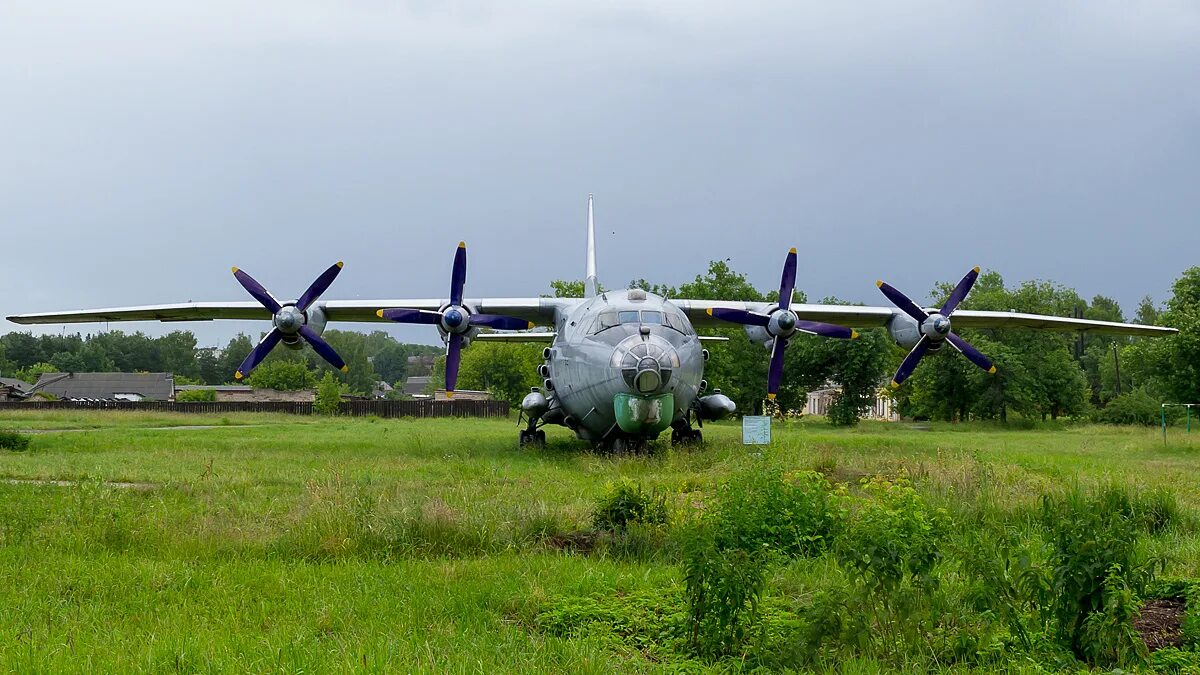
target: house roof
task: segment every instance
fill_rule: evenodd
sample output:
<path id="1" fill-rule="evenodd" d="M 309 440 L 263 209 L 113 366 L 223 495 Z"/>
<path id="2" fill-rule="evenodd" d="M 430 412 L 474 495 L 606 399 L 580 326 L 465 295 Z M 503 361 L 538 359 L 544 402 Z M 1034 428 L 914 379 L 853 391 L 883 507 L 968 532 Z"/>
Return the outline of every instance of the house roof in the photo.
<path id="1" fill-rule="evenodd" d="M 22 380 L 11 378 L 0 377 L 0 386 L 6 386 L 12 388 L 18 392 L 23 394 L 29 391 L 34 386 Z"/>
<path id="2" fill-rule="evenodd" d="M 405 382 L 403 391 L 406 395 L 413 396 L 424 394 L 428 385 L 432 378 L 429 376 L 409 376 Z"/>
<path id="3" fill-rule="evenodd" d="M 63 373 L 43 373 L 39 379 L 38 384 L 47 383 L 39 390 L 60 398 L 71 399 L 113 399 L 118 394 L 137 394 L 144 398 L 164 401 L 172 399 L 174 392 L 174 381 L 172 373 L 73 373 L 64 375 Z"/>
<path id="4" fill-rule="evenodd" d="M 253 387 L 246 385 L 175 385 L 175 391 L 207 391 L 230 392 L 248 392 L 253 391 Z"/>

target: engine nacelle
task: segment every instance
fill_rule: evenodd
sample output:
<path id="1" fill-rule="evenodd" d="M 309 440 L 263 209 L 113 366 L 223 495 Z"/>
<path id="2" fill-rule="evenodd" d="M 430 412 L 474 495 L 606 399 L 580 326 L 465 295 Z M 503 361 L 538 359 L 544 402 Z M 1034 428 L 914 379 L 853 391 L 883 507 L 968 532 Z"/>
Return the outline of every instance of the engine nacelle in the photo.
<path id="1" fill-rule="evenodd" d="M 319 335 L 322 335 L 327 323 L 327 317 L 321 304 L 316 304 L 308 309 L 305 313 L 305 324 Z M 284 334 L 281 340 L 282 344 L 289 349 L 298 350 L 303 348 L 306 343 L 298 334 Z M 287 305 L 287 307 L 294 307 L 294 305 Z"/>
<path id="2" fill-rule="evenodd" d="M 773 343 L 773 338 L 765 327 L 757 326 L 747 325 L 743 327 L 751 342 L 765 347 L 770 348 Z"/>
<path id="3" fill-rule="evenodd" d="M 905 314 L 897 312 L 888 320 L 887 328 L 892 339 L 896 344 L 906 349 L 912 349 L 922 337 L 917 321 Z"/>
<path id="4" fill-rule="evenodd" d="M 716 421 L 732 415 L 736 410 L 736 404 L 729 398 L 723 394 L 717 389 L 713 394 L 699 398 L 699 413 L 701 418 L 706 421 Z"/>
<path id="5" fill-rule="evenodd" d="M 536 419 L 541 417 L 549 408 L 549 403 L 545 395 L 537 388 L 533 388 L 530 393 L 525 396 L 521 403 L 522 410 L 530 417 Z"/>

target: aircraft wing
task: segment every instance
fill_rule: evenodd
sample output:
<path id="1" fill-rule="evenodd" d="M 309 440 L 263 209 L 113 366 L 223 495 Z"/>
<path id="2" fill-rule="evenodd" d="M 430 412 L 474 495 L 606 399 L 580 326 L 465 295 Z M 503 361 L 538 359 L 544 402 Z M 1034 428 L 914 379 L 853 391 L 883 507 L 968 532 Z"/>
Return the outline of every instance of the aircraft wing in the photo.
<path id="1" fill-rule="evenodd" d="M 1013 312 L 965 310 L 954 311 L 952 321 L 955 328 L 1025 329 L 1064 332 L 1086 331 L 1107 334 L 1152 337 L 1168 336 L 1179 332 L 1173 328 Z M 822 322 L 856 328 L 885 327 L 893 316 L 901 313 L 894 308 L 848 305 L 793 304 L 791 308 L 801 320 Z M 707 312 L 711 308 L 727 308 L 764 313 L 774 306 L 768 303 L 754 302 L 672 299 L 671 302 L 683 310 L 695 327 L 705 329 L 728 327 L 734 325 L 714 318 Z M 935 312 L 937 308 L 927 308 L 927 312 Z"/>
<path id="2" fill-rule="evenodd" d="M 198 302 L 23 314 L 6 317 L 9 321 L 19 324 L 46 324 L 143 321 L 271 320 L 271 313 L 255 301 L 235 301 L 231 302 Z M 377 315 L 378 310 L 386 308 L 407 308 L 437 311 L 447 302 L 440 299 L 379 299 L 375 300 L 337 300 L 318 302 L 317 306 L 323 309 L 329 322 L 388 322 Z M 556 308 L 578 301 L 549 298 L 488 298 L 484 299 L 468 299 L 467 303 L 482 313 L 512 316 L 543 325 L 552 325 Z"/>

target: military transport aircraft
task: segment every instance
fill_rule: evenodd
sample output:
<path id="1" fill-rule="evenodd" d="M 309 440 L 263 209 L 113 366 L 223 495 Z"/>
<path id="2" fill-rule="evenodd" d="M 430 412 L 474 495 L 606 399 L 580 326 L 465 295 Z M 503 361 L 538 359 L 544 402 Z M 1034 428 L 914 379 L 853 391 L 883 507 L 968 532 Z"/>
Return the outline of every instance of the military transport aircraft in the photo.
<path id="1" fill-rule="evenodd" d="M 279 301 L 247 273 L 235 267 L 232 274 L 255 301 L 188 303 L 16 315 L 7 318 L 19 325 L 150 320 L 167 321 L 269 319 L 273 325 L 234 375 L 241 380 L 280 343 L 298 350 L 305 342 L 333 366 L 345 370 L 345 362 L 321 336 L 327 322 L 395 322 L 435 326 L 447 347 L 445 374 L 447 397 L 454 394 L 462 350 L 473 340 L 544 341 L 544 364 L 538 367 L 544 385 L 526 396 L 521 407 L 528 421 L 520 433 L 520 443 L 545 443 L 544 424 L 564 425 L 585 440 L 620 450 L 655 438 L 670 427 L 674 443 L 700 441 L 699 424 L 733 414 L 734 402 L 716 390 L 710 392 L 702 374 L 709 355 L 696 331 L 730 323 L 743 325 L 750 339 L 770 349 L 767 395 L 773 399 L 782 381 L 785 350 L 790 340 L 801 334 L 846 339 L 857 338 L 856 328 L 885 327 L 898 344 L 912 349 L 893 378 L 893 387 L 907 379 L 925 355 L 949 345 L 985 371 L 996 372 L 990 360 L 951 330 L 952 324 L 966 328 L 1017 328 L 1054 331 L 1085 331 L 1134 336 L 1162 336 L 1177 332 L 1170 328 L 1008 312 L 955 310 L 977 280 L 978 267 L 967 273 L 940 308 L 923 308 L 881 280 L 877 285 L 895 308 L 792 303 L 798 255 L 793 247 L 785 258 L 777 303 L 664 298 L 640 289 L 600 292 L 597 276 L 593 201 L 588 196 L 586 270 L 583 298 L 471 298 L 464 295 L 467 268 L 466 245 L 460 242 L 454 256 L 448 298 L 319 301 L 343 267 L 340 261 L 326 270 L 294 301 Z M 483 328 L 517 332 L 482 332 Z"/>

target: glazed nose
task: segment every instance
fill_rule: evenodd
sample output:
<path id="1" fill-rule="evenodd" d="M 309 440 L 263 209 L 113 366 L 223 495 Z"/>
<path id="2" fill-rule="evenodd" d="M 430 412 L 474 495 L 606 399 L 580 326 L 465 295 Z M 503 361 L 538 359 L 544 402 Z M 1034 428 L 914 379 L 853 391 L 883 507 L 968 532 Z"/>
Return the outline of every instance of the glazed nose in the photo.
<path id="1" fill-rule="evenodd" d="M 637 372 L 634 378 L 634 386 L 640 394 L 650 394 L 655 392 L 662 386 L 662 376 L 660 364 L 655 358 L 647 357 L 638 362 Z"/>

